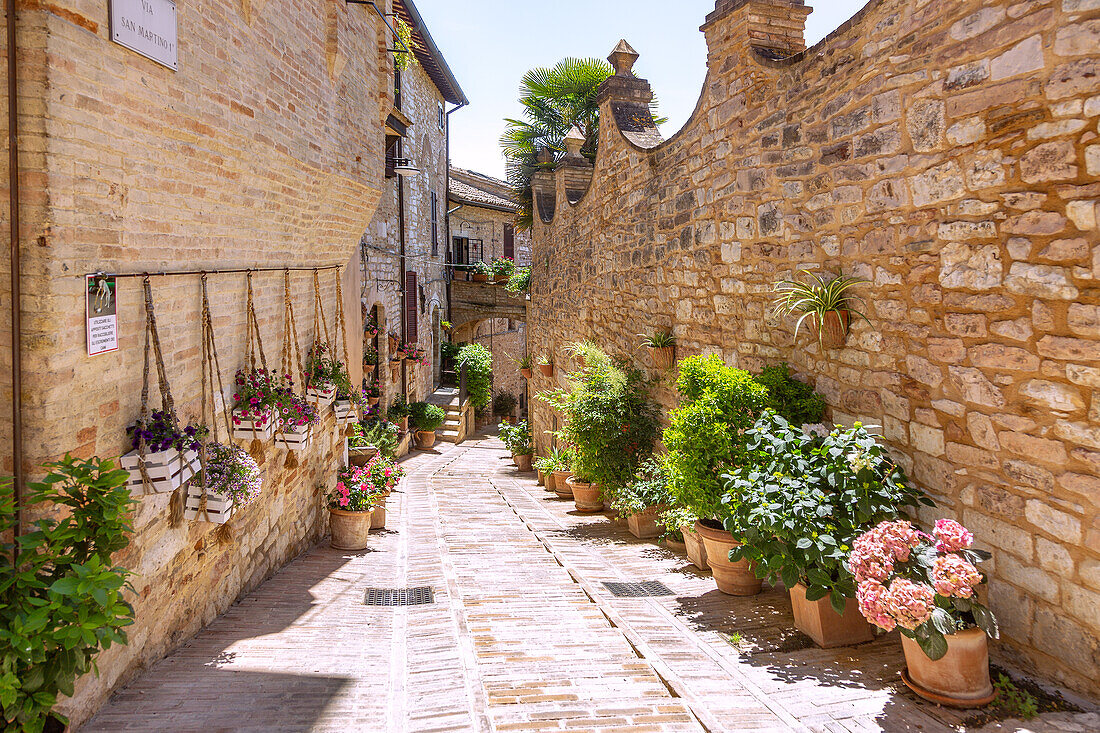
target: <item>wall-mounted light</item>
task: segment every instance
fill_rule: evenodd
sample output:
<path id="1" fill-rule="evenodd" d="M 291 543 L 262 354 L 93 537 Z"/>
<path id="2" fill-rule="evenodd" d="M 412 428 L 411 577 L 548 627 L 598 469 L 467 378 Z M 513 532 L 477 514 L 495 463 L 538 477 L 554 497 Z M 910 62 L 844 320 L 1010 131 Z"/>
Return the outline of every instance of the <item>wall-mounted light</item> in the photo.
<path id="1" fill-rule="evenodd" d="M 410 158 L 395 158 L 393 161 L 393 171 L 400 176 L 413 176 L 417 175 L 421 172 L 420 169 L 415 166 Z"/>

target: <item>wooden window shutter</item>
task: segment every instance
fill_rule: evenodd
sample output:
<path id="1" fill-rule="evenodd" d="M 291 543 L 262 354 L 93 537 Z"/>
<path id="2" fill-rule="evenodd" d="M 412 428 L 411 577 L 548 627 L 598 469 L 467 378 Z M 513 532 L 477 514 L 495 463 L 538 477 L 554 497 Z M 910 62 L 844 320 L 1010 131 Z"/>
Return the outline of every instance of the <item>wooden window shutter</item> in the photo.
<path id="1" fill-rule="evenodd" d="M 406 274 L 405 292 L 406 298 L 406 330 L 405 339 L 407 343 L 413 344 L 418 342 L 419 291 L 417 285 L 417 274 L 409 270 Z"/>
<path id="2" fill-rule="evenodd" d="M 504 224 L 504 257 L 515 259 L 514 228 L 512 224 Z"/>

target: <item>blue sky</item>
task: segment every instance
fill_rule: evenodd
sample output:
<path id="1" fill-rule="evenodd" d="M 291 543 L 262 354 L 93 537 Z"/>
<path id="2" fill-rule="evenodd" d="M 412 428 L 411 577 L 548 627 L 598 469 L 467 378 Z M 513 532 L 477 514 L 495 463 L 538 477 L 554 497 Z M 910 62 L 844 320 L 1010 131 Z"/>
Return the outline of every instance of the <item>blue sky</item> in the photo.
<path id="1" fill-rule="evenodd" d="M 518 115 L 517 92 L 520 77 L 531 67 L 552 65 L 565 56 L 606 57 L 620 38 L 625 38 L 641 55 L 635 73 L 651 82 L 668 122 L 662 129 L 666 137 L 680 128 L 694 110 L 705 75 L 706 46 L 699 28 L 706 14 L 714 8 L 714 0 L 629 0 L 554 0 L 545 3 L 528 0 L 478 0 L 469 3 L 452 0 L 413 0 L 472 105 L 452 114 L 452 160 L 455 165 L 503 178 L 504 166 L 497 141 L 504 128 L 504 118 Z M 811 0 L 808 4 L 816 6 L 807 23 L 807 42 L 812 45 L 848 19 L 864 5 L 867 0 Z"/>

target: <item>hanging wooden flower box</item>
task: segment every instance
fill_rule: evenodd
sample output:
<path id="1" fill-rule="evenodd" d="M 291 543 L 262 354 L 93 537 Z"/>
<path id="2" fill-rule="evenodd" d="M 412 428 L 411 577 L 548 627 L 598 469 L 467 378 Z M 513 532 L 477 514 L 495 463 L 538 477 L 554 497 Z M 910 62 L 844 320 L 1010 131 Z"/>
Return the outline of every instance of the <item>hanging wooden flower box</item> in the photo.
<path id="1" fill-rule="evenodd" d="M 302 426 L 283 426 L 276 434 L 276 445 L 281 446 L 294 451 L 303 451 L 308 449 L 311 445 L 312 433 L 312 426 L 308 425 Z"/>
<path id="2" fill-rule="evenodd" d="M 203 486 L 193 483 L 188 489 L 184 512 L 184 518 L 188 520 L 195 520 L 206 521 L 217 524 L 223 524 L 231 518 L 235 508 L 233 501 L 226 493 L 215 492 L 207 489 L 204 496 Z"/>
<path id="3" fill-rule="evenodd" d="M 275 429 L 275 421 L 270 410 L 254 411 L 256 410 L 235 409 L 232 414 L 233 434 L 234 439 L 250 440 L 257 439 L 261 441 L 265 441 L 273 436 Z"/>
<path id="4" fill-rule="evenodd" d="M 150 480 L 148 486 L 144 485 L 140 467 L 140 457 L 137 449 L 119 458 L 121 467 L 130 474 L 127 484 L 134 496 L 149 493 L 165 493 L 174 491 L 184 485 L 199 472 L 201 466 L 198 453 L 190 450 L 180 451 L 174 448 L 157 452 L 147 452 L 145 456 L 146 472 Z"/>
<path id="5" fill-rule="evenodd" d="M 358 421 L 358 410 L 350 400 L 336 400 L 334 409 L 337 425 L 346 426 Z"/>
<path id="6" fill-rule="evenodd" d="M 307 388 L 307 398 L 311 401 L 317 404 L 319 408 L 330 405 L 335 401 L 336 390 L 336 386 L 330 386 L 322 390 L 317 387 L 311 387 Z"/>

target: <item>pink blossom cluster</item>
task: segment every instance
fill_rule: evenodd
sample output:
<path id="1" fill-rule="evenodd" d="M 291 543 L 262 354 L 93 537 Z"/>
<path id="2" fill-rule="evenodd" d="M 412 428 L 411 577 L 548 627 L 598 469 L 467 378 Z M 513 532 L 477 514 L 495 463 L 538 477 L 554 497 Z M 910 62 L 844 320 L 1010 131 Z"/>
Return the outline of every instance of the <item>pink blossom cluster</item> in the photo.
<path id="1" fill-rule="evenodd" d="M 882 522 L 855 540 L 852 551 L 848 560 L 850 570 L 858 582 L 867 579 L 883 581 L 892 573 L 895 561 L 902 562 L 908 561 L 911 549 L 919 546 L 921 535 L 908 521 Z"/>
<path id="2" fill-rule="evenodd" d="M 941 552 L 954 552 L 965 549 L 969 549 L 973 543 L 974 535 L 959 523 L 950 519 L 940 519 L 935 523 L 933 534 L 937 541 L 936 549 Z"/>
<path id="3" fill-rule="evenodd" d="M 896 578 L 890 583 L 887 594 L 883 601 L 883 607 L 891 615 L 898 625 L 906 629 L 913 630 L 930 619 L 934 608 L 936 595 L 933 588 L 925 584 L 914 582 L 904 578 Z"/>
<path id="4" fill-rule="evenodd" d="M 952 553 L 937 558 L 931 574 L 935 589 L 941 596 L 950 597 L 969 598 L 973 596 L 974 588 L 982 583 L 982 576 L 974 565 L 959 555 Z"/>
<path id="5" fill-rule="evenodd" d="M 896 627 L 896 622 L 886 609 L 886 599 L 888 592 L 879 580 L 869 579 L 860 583 L 857 587 L 857 600 L 860 612 L 870 622 L 886 631 L 891 631 Z"/>

